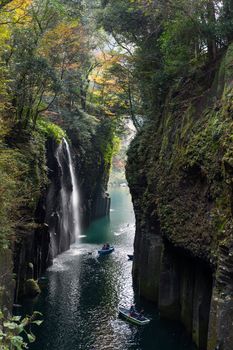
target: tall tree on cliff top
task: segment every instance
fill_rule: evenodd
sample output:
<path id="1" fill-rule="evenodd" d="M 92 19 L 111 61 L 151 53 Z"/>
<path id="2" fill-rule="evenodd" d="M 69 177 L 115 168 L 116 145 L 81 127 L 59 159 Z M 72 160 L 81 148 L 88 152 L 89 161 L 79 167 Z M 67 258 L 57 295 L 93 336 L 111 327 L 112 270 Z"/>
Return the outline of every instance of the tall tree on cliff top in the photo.
<path id="1" fill-rule="evenodd" d="M 135 71 L 134 76 L 140 88 L 144 103 L 145 114 L 149 115 L 162 112 L 166 96 L 172 80 L 186 77 L 203 69 L 208 62 L 215 60 L 232 38 L 232 25 L 233 16 L 231 0 L 220 1 L 210 0 L 152 0 L 130 0 L 114 2 L 113 0 L 102 1 L 102 24 L 106 30 L 113 35 L 120 45 L 135 45 L 133 55 Z"/>
<path id="2" fill-rule="evenodd" d="M 52 3 L 45 1 L 34 1 L 28 9 L 28 15 L 30 20 L 22 26 L 14 28 L 11 42 L 13 53 L 9 62 L 10 68 L 14 74 L 15 78 L 12 82 L 11 86 L 13 94 L 13 105 L 16 111 L 17 120 L 21 128 L 27 128 L 31 123 L 35 126 L 38 115 L 49 107 L 54 100 L 59 90 L 59 80 L 53 68 L 45 57 L 41 56 L 38 52 L 40 42 L 47 31 L 55 25 L 61 16 L 56 3 Z"/>
<path id="3" fill-rule="evenodd" d="M 233 38 L 233 1 L 231 0 L 225 0 L 222 2 L 222 6 L 220 8 L 220 20 L 223 34 L 226 36 L 226 44 L 232 42 Z"/>
<path id="4" fill-rule="evenodd" d="M 2 58 L 1 69 L 1 73 L 8 71 L 12 78 L 8 82 L 6 77 L 4 81 L 8 84 L 8 95 L 12 102 L 11 112 L 15 110 L 16 122 L 23 128 L 28 128 L 31 124 L 35 126 L 38 116 L 52 106 L 60 93 L 65 91 L 64 87 L 67 83 L 68 72 L 74 71 L 78 65 L 80 74 L 76 80 L 76 87 L 79 83 L 83 87 L 81 71 L 85 71 L 86 54 L 87 48 L 85 48 L 87 40 L 81 23 L 79 7 L 76 2 L 75 10 L 77 8 L 76 18 L 73 12 L 69 13 L 69 5 L 64 5 L 58 0 L 27 1 L 15 0 L 4 5 L 4 10 L 0 14 L 0 26 L 2 45 L 1 44 L 0 54 Z M 1 95 L 2 105 L 4 108 L 3 91 Z M 80 99 L 84 106 L 83 97 L 84 93 L 82 93 Z M 74 77 L 69 73 L 70 77 L 69 82 Z M 1 86 L 6 86 L 5 82 Z"/>

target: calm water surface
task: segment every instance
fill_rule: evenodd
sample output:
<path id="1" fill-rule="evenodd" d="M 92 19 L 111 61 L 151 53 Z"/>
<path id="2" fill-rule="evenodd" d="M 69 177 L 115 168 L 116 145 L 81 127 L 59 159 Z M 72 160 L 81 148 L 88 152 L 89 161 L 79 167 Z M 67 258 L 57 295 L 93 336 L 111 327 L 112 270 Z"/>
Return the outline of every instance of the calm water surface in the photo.
<path id="1" fill-rule="evenodd" d="M 43 281 L 43 292 L 33 304 L 27 302 L 25 306 L 27 312 L 31 312 L 33 308 L 43 313 L 44 323 L 35 331 L 38 340 L 29 348 L 33 350 L 150 350 L 193 350 L 194 348 L 181 326 L 175 323 L 160 320 L 157 310 L 151 305 L 137 299 L 133 292 L 131 275 L 132 263 L 127 260 L 127 254 L 133 253 L 134 225 L 134 215 L 130 196 L 127 188 L 115 188 L 111 190 L 112 204 L 110 219 L 104 218 L 93 223 L 80 239 L 80 242 L 69 251 L 59 256 L 55 261 L 53 267 L 48 270 Z M 135 301 L 138 308 L 143 307 L 146 315 L 152 319 L 149 325 L 142 327 L 133 325 L 119 318 L 117 310 L 119 304 L 128 306 Z M 115 252 L 111 255 L 104 257 L 98 257 L 97 251 L 105 241 L 115 245 Z"/>

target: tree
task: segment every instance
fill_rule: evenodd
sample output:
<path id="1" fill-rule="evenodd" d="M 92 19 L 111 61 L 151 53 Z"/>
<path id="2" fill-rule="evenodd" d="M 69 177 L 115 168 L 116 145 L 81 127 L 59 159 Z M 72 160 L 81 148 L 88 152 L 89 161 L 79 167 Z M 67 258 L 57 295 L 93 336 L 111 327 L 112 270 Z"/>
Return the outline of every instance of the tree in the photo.
<path id="1" fill-rule="evenodd" d="M 14 0 L 2 0 L 0 3 L 0 9 L 1 9 L 8 4 Z"/>
<path id="2" fill-rule="evenodd" d="M 120 47 L 133 48 L 130 52 L 133 64 L 133 80 L 138 86 L 141 92 L 144 115 L 158 114 L 162 113 L 171 82 L 191 75 L 204 69 L 205 65 L 215 60 L 225 47 L 231 41 L 232 31 L 233 9 L 231 0 L 220 1 L 210 0 L 135 0 L 117 1 L 109 0 L 102 2 L 103 11 L 100 21 L 106 31 L 112 35 Z"/>
<path id="3" fill-rule="evenodd" d="M 223 0 L 225 1 L 221 1 L 220 12 L 219 10 L 219 15 L 221 26 L 221 30 L 223 34 L 226 38 L 227 39 L 223 41 L 227 44 L 229 44 L 233 39 L 233 1 L 231 0 Z"/>

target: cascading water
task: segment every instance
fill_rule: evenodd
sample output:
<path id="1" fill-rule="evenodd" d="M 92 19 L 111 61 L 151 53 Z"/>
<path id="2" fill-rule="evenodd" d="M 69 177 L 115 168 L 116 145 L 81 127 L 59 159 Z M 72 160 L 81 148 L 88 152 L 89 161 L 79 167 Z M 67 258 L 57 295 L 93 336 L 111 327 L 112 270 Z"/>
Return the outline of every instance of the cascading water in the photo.
<path id="1" fill-rule="evenodd" d="M 52 258 L 53 258 L 64 251 L 69 249 L 71 244 L 77 242 L 78 240 L 80 230 L 79 209 L 79 196 L 77 182 L 69 146 L 66 140 L 64 139 L 57 149 L 56 156 L 60 171 L 60 175 L 58 180 L 60 184 L 60 190 L 57 198 L 57 202 L 53 204 L 55 210 L 51 213 L 49 223 L 51 240 Z"/>
<path id="2" fill-rule="evenodd" d="M 73 220 L 73 231 L 75 239 L 75 242 L 77 242 L 79 237 L 80 231 L 79 209 L 79 195 L 77 182 L 74 170 L 73 162 L 71 156 L 70 149 L 68 143 L 64 138 L 63 141 L 65 145 L 68 156 L 70 174 L 71 178 L 72 188 L 71 201 L 71 205 Z"/>

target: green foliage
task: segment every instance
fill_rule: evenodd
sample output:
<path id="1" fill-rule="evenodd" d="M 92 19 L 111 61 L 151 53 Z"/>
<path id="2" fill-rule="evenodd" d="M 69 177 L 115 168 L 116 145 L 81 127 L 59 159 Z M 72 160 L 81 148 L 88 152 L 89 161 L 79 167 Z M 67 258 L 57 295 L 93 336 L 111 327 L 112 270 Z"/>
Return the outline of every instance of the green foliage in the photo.
<path id="1" fill-rule="evenodd" d="M 40 133 L 42 133 L 47 137 L 51 137 L 55 139 L 57 143 L 59 143 L 63 140 L 62 139 L 66 137 L 66 134 L 64 130 L 59 127 L 59 126 L 44 119 L 39 119 L 37 125 L 37 129 L 38 129 Z"/>
<path id="2" fill-rule="evenodd" d="M 102 155 L 104 162 L 105 168 L 107 173 L 109 173 L 110 168 L 116 142 L 114 142 L 118 140 L 115 134 L 116 128 L 115 124 L 110 120 L 106 120 L 98 126 L 95 137 L 95 144 L 100 151 Z"/>
<path id="3" fill-rule="evenodd" d="M 7 245 L 14 235 L 15 228 L 27 229 L 34 226 L 33 216 L 41 193 L 48 183 L 46 161 L 46 153 L 45 144 L 47 135 L 42 131 L 33 131 L 30 136 L 27 134 L 19 136 L 26 138 L 23 144 L 19 143 L 14 147 L 7 146 L 2 138 L 0 145 L 0 199 L 2 202 L 0 209 L 0 247 Z M 7 130 L 6 132 L 14 139 L 16 139 L 15 132 Z"/>
<path id="4" fill-rule="evenodd" d="M 121 144 L 121 140 L 119 136 L 115 135 L 113 138 L 113 152 L 112 156 L 113 156 L 117 155 L 120 150 Z"/>
<path id="5" fill-rule="evenodd" d="M 7 239 L 11 233 L 13 222 L 16 218 L 16 214 L 19 204 L 22 201 L 17 199 L 22 196 L 15 196 L 18 191 L 18 183 L 22 170 L 19 165 L 19 159 L 20 155 L 17 151 L 7 150 L 0 150 L 0 197 L 2 204 L 0 210 L 0 220 L 1 224 L 0 231 L 0 246 L 7 244 Z"/>
<path id="6" fill-rule="evenodd" d="M 125 37 L 127 41 L 132 42 L 136 41 L 140 41 L 146 33 L 147 22 L 148 24 L 147 17 L 143 13 L 139 7 L 128 0 L 125 1 L 121 0 L 119 1 L 108 1 L 108 2 L 103 11 L 101 21 L 106 31 L 113 33 L 113 34 Z"/>
<path id="7" fill-rule="evenodd" d="M 139 220 L 150 229 L 159 224 L 159 229 L 172 245 L 186 250 L 189 254 L 206 260 L 212 265 L 216 263 L 219 244 L 232 241 L 232 194 L 233 158 L 232 135 L 233 135 L 232 112 L 232 63 L 233 52 L 231 45 L 225 54 L 220 64 L 210 65 L 209 70 L 214 71 L 210 84 L 206 86 L 205 76 L 210 72 L 205 69 L 202 76 L 197 79 L 195 75 L 182 80 L 178 83 L 172 85 L 170 93 L 167 97 L 165 108 L 159 120 L 149 121 L 133 142 L 129 152 L 128 171 L 128 180 L 132 188 L 132 193 L 136 193 L 134 201 L 139 209 L 143 209 Z"/>
<path id="8" fill-rule="evenodd" d="M 115 117 L 119 111 L 120 103 L 124 104 L 124 96 L 116 96 L 112 91 L 111 96 L 112 104 L 92 101 L 92 89 L 90 82 L 90 75 L 99 64 L 95 49 L 101 39 L 96 40 L 97 35 L 89 32 L 88 28 L 94 28 L 90 19 L 85 17 L 95 2 L 84 4 L 80 1 L 40 0 L 13 0 L 4 6 L 4 11 L 0 11 L 0 112 L 0 199 L 3 204 L 0 209 L 0 246 L 9 245 L 9 241 L 13 239 L 16 229 L 26 231 L 35 227 L 33 218 L 36 206 L 40 197 L 48 182 L 47 175 L 45 143 L 48 137 L 53 137 L 59 144 L 66 133 L 85 155 L 96 147 L 96 152 L 109 169 L 113 152 L 113 143 L 114 133 L 110 130 L 115 127 Z M 106 93 L 103 100 L 107 101 L 110 94 Z M 100 140 L 106 136 L 105 141 Z M 110 124 L 106 130 L 106 124 Z"/>
<path id="9" fill-rule="evenodd" d="M 72 136 L 72 140 L 74 144 L 79 144 L 83 149 L 84 153 L 92 152 L 92 141 L 94 136 L 96 132 L 96 129 L 100 121 L 94 116 L 87 113 L 82 110 L 76 109 L 78 110 L 70 112 L 66 110 L 62 110 L 64 121 L 63 125 L 68 135 Z"/>
<path id="10" fill-rule="evenodd" d="M 35 125 L 39 114 L 46 108 L 47 102 L 43 100 L 43 96 L 47 95 L 47 97 L 52 93 L 56 94 L 59 90 L 60 87 L 58 79 L 55 72 L 44 58 L 33 56 L 23 58 L 23 55 L 20 55 L 20 62 L 14 62 L 14 64 L 16 71 L 12 70 L 15 75 L 15 79 L 11 87 L 14 92 L 13 98 L 16 104 L 17 112 L 17 118 L 19 122 L 24 128 L 28 126 L 31 121 L 35 127 Z"/>
<path id="11" fill-rule="evenodd" d="M 179 18 L 169 21 L 164 24 L 164 30 L 160 38 L 161 51 L 163 55 L 164 59 L 164 68 L 167 73 L 171 75 L 177 75 L 177 73 L 187 75 L 188 71 L 190 67 L 191 60 L 194 60 L 193 52 L 191 43 L 192 41 L 194 46 L 196 38 L 195 39 L 196 28 L 195 24 L 188 18 Z"/>
<path id="12" fill-rule="evenodd" d="M 103 8 L 101 22 L 105 29 L 112 34 L 120 46 L 131 52 L 131 62 L 135 68 L 133 71 L 134 81 L 141 93 L 145 120 L 145 116 L 154 118 L 155 114 L 159 118 L 163 110 L 168 93 L 173 82 L 181 80 L 191 76 L 204 68 L 207 63 L 216 59 L 223 49 L 229 44 L 233 37 L 232 26 L 233 14 L 232 1 L 228 0 L 218 2 L 206 0 L 189 1 L 183 0 L 158 1 L 142 0 L 115 1 L 111 0 L 102 3 Z"/>
<path id="13" fill-rule="evenodd" d="M 25 284 L 25 295 L 30 297 L 34 297 L 39 294 L 40 294 L 41 291 L 39 286 L 37 282 L 33 279 L 28 279 Z"/>
<path id="14" fill-rule="evenodd" d="M 38 316 L 42 316 L 42 314 L 38 312 L 34 312 L 32 316 L 20 317 L 22 316 L 14 316 L 6 319 L 0 310 L 0 338 L 1 350 L 20 350 L 28 348 L 27 344 L 35 342 L 35 335 L 30 331 L 29 327 L 33 324 L 39 326 L 44 321 L 38 320 Z M 25 336 L 26 334 L 27 341 L 25 341 Z"/>

